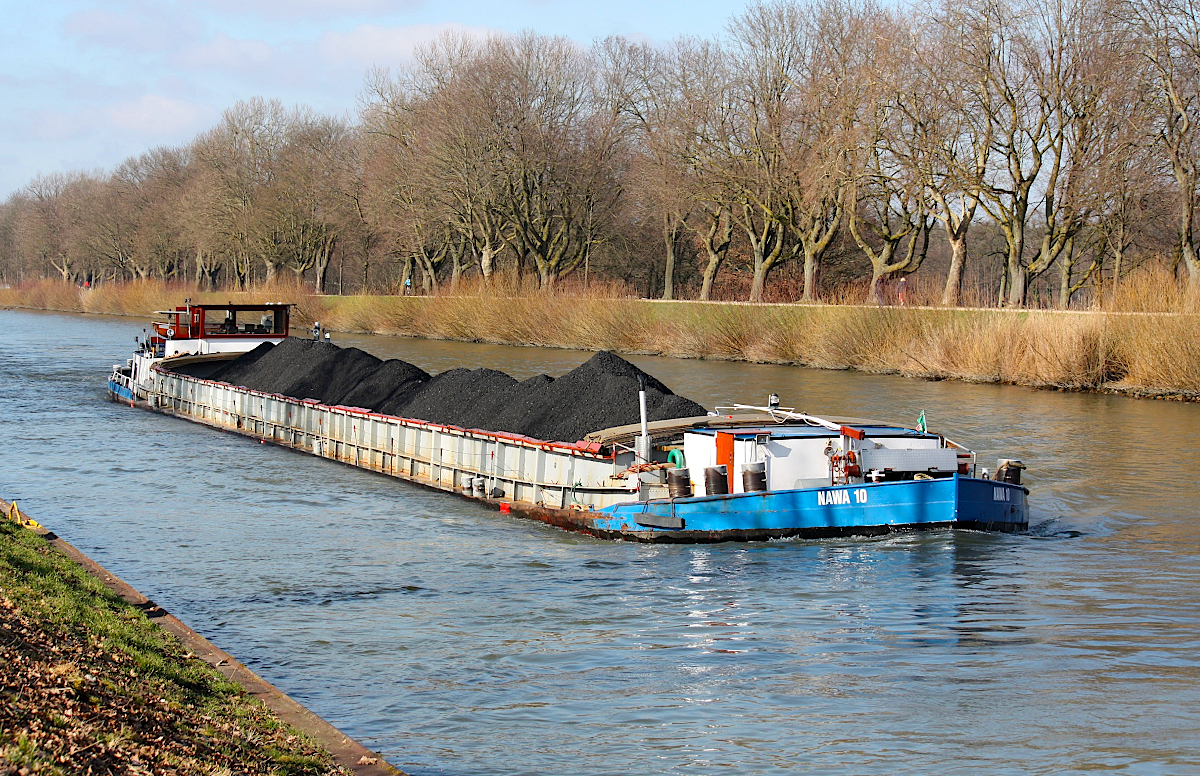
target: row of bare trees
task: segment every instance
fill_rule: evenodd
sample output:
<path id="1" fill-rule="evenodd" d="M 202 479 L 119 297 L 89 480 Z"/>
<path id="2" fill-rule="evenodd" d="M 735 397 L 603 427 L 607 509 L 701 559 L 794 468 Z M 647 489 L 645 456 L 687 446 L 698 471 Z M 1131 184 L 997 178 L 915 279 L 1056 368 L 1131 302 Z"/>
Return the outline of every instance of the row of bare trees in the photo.
<path id="1" fill-rule="evenodd" d="M 563 39 L 531 33 L 477 39 L 447 36 L 422 49 L 409 67 L 371 72 L 354 123 L 256 98 L 227 110 L 220 124 L 181 148 L 155 149 L 108 172 L 40 176 L 0 206 L 0 275 L 9 282 L 51 275 L 74 281 L 159 277 L 241 288 L 291 272 L 320 292 L 456 284 L 465 274 L 532 276 L 544 288 L 575 272 L 635 282 L 668 299 L 685 292 L 710 299 L 722 277 L 737 276 L 750 301 L 762 300 L 778 267 L 790 268 L 800 300 L 818 300 L 827 274 L 868 279 L 867 301 L 879 302 L 886 281 L 937 263 L 942 304 L 958 305 L 965 277 L 983 277 L 999 304 L 1022 306 L 1035 283 L 1065 306 L 1082 288 L 1094 292 L 1151 258 L 1167 262 L 1200 293 L 1195 221 L 1200 192 L 1200 17 L 1195 0 L 970 0 L 903 8 L 876 0 L 774 1 L 749 5 L 717 40 L 681 39 L 662 47 L 611 37 L 585 49 Z"/>

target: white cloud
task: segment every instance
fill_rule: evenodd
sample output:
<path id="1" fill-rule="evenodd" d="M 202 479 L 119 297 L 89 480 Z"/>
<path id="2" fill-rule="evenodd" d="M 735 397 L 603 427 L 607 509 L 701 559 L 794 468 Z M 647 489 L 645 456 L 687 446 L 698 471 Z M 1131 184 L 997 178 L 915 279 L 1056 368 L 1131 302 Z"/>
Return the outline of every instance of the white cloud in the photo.
<path id="1" fill-rule="evenodd" d="M 26 119 L 22 122 L 28 134 L 42 142 L 53 142 L 74 141 L 86 136 L 91 127 L 85 110 L 70 111 L 54 110 L 36 110 L 29 113 Z"/>
<path id="2" fill-rule="evenodd" d="M 269 43 L 259 40 L 240 40 L 221 33 L 205 42 L 186 47 L 176 57 L 178 64 L 188 68 L 214 70 L 236 73 L 260 69 L 269 65 L 276 56 L 276 49 Z"/>
<path id="3" fill-rule="evenodd" d="M 493 32 L 487 28 L 448 23 L 444 24 L 418 24 L 393 27 L 385 27 L 374 25 L 361 25 L 346 32 L 325 32 L 317 45 L 322 59 L 334 65 L 356 65 L 364 69 L 376 65 L 388 66 L 411 59 L 414 49 L 419 45 L 436 39 L 446 32 L 451 31 L 472 37 L 483 38 Z"/>
<path id="4" fill-rule="evenodd" d="M 195 131 L 208 112 L 195 104 L 155 94 L 146 94 L 137 99 L 113 104 L 105 109 L 109 123 L 117 128 L 151 137 L 176 137 L 188 131 Z"/>
<path id="5" fill-rule="evenodd" d="M 195 39 L 200 30 L 200 23 L 189 14 L 176 12 L 171 7 L 163 5 L 144 5 L 120 11 L 103 8 L 93 8 L 72 13 L 63 20 L 62 29 L 65 34 L 85 44 L 142 52 L 159 52 L 176 48 L 188 41 Z"/>
<path id="6" fill-rule="evenodd" d="M 377 16 L 413 11 L 423 5 L 422 0 L 199 0 L 195 3 L 220 12 L 240 15 L 247 14 L 287 22 L 297 18 L 320 19 L 355 17 L 366 15 Z"/>

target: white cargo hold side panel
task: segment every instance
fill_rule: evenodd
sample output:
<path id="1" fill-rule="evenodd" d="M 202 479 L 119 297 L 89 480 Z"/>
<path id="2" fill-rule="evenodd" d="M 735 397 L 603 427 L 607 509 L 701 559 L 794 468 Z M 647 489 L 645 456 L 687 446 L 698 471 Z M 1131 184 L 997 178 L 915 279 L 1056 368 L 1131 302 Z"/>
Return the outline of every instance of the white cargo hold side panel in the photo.
<path id="1" fill-rule="evenodd" d="M 637 499 L 637 491 L 626 486 L 625 478 L 612 478 L 633 464 L 631 452 L 609 457 L 596 457 L 557 445 L 498 438 L 478 432 L 377 415 L 361 409 L 326 406 L 174 374 L 154 373 L 151 405 L 208 424 L 268 439 L 362 467 L 460 492 L 466 481 L 480 475 L 510 499 L 561 507 L 598 508 Z"/>

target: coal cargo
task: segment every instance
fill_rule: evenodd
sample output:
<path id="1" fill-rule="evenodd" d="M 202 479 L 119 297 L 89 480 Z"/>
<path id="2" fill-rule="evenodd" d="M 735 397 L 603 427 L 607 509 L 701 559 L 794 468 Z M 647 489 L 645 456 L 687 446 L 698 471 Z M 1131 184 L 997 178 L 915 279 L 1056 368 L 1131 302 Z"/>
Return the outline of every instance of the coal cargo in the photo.
<path id="1" fill-rule="evenodd" d="M 355 387 L 343 395 L 339 403 L 346 406 L 360 407 L 382 412 L 389 412 L 388 408 L 394 405 L 402 406 L 430 379 L 430 375 L 423 370 L 407 362 L 395 358 L 383 362 L 370 374 L 359 382 Z"/>
<path id="2" fill-rule="evenodd" d="M 274 348 L 274 343 L 264 342 L 251 350 L 241 354 L 236 358 L 226 363 L 210 374 L 208 379 L 239 384 L 242 377 L 258 360 Z M 187 370 L 188 374 L 193 374 L 192 370 Z"/>
<path id="3" fill-rule="evenodd" d="M 212 378 L 247 388 L 299 398 L 315 398 L 326 404 L 360 407 L 390 415 L 483 430 L 512 433 L 543 440 L 574 442 L 595 431 L 639 422 L 638 376 L 645 373 L 633 364 L 609 352 L 601 351 L 583 364 L 557 379 L 542 374 L 520 382 L 505 373 L 487 369 L 452 369 L 432 377 L 412 364 L 398 360 L 382 361 L 356 348 L 343 348 L 327 343 L 289 338 L 274 346 L 264 345 L 235 359 L 214 374 Z M 652 376 L 646 374 L 647 410 L 651 421 L 706 415 L 705 407 L 676 394 Z"/>

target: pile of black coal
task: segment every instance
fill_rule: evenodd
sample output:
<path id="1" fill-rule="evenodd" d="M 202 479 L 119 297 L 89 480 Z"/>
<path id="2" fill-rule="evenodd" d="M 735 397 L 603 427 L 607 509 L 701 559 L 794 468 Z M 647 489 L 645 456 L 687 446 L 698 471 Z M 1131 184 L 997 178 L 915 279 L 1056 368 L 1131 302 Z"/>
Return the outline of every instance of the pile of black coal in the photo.
<path id="1" fill-rule="evenodd" d="M 604 350 L 558 379 L 541 374 L 521 382 L 502 372 L 486 369 L 453 369 L 434 376 L 402 360 L 382 361 L 360 350 L 289 337 L 276 346 L 266 344 L 238 357 L 211 375 L 211 379 L 293 397 L 317 399 L 326 404 L 360 407 L 391 415 L 463 427 L 513 433 L 544 440 L 577 441 L 593 431 L 639 422 L 639 374 L 646 377 L 648 419 L 659 420 L 705 415 L 703 406 L 677 395 L 659 381 L 623 359 Z"/>

